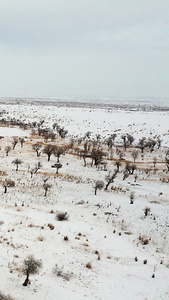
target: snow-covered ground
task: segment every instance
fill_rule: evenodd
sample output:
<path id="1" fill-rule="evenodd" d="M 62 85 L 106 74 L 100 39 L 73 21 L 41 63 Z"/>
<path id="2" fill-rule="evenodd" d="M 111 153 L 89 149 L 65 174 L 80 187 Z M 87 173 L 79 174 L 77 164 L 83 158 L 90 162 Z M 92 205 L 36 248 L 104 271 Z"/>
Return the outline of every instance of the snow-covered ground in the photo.
<path id="1" fill-rule="evenodd" d="M 19 137 L 17 136 L 21 137 L 25 136 L 25 131 L 22 130 L 17 128 L 4 127 L 0 127 L 0 136 L 3 137 L 1 136 L 5 137 L 3 136 L 8 137 Z M 29 133 L 26 134 L 29 136 Z"/>
<path id="2" fill-rule="evenodd" d="M 104 137 L 106 137 L 114 132 L 121 134 L 127 133 L 132 134 L 138 140 L 143 137 L 151 137 L 160 136 L 163 140 L 163 146 L 168 146 L 169 138 L 169 129 L 168 125 L 169 115 L 169 111 L 160 112 L 154 111 L 149 112 L 145 111 L 125 111 L 121 110 L 97 108 L 93 109 L 85 107 L 69 107 L 61 106 L 63 107 L 40 105 L 42 106 L 26 105 L 1 105 L 1 109 L 7 111 L 9 117 L 15 118 L 23 121 L 28 120 L 32 122 L 36 120 L 45 120 L 45 124 L 51 126 L 55 122 L 57 122 L 68 130 L 69 134 L 75 136 L 77 135 L 82 136 L 89 130 L 93 135 L 100 134 Z"/>
<path id="3" fill-rule="evenodd" d="M 56 162 L 56 158 L 53 154 L 48 163 L 46 154 L 42 153 L 39 158 L 31 146 L 37 142 L 45 143 L 42 137 L 31 133 L 31 130 L 22 130 L 15 126 L 0 127 L 1 144 L 0 191 L 1 196 L 0 207 L 0 250 L 1 254 L 0 263 L 1 268 L 0 279 L 1 284 L 0 289 L 4 294 L 9 294 L 16 300 L 39 299 L 51 300 L 55 299 L 70 300 L 92 299 L 103 300 L 155 300 L 159 299 L 168 300 L 169 296 L 168 276 L 169 272 L 169 243 L 168 239 L 169 227 L 169 178 L 164 160 L 166 149 L 169 145 L 169 131 L 168 126 L 169 112 L 124 111 L 120 110 L 80 107 L 66 107 L 48 106 L 42 105 L 12 105 L 2 104 L 0 108 L 3 113 L 1 117 L 7 120 L 14 118 L 21 121 L 31 122 L 44 120 L 43 126 L 52 128 L 52 124 L 56 122 L 61 126 L 68 130 L 68 137 L 62 143 L 68 143 L 71 137 L 83 137 L 86 132 L 90 130 L 92 138 L 97 134 L 101 134 L 103 140 L 115 132 L 117 136 L 117 143 L 122 143 L 121 135 L 125 133 L 131 134 L 135 137 L 134 146 L 141 137 L 159 138 L 163 141 L 160 149 L 155 148 L 154 153 L 144 152 L 144 162 L 140 154 L 136 162 L 138 177 L 136 183 L 133 174 L 123 181 L 124 162 L 114 181 L 107 190 L 98 190 L 94 196 L 94 185 L 97 180 L 105 181 L 105 177 L 109 170 L 115 170 L 114 162 L 119 158 L 113 148 L 113 160 L 106 159 L 107 171 L 99 170 L 94 166 L 90 167 L 91 159 L 87 157 L 87 166 L 83 167 L 83 161 L 72 150 L 60 158 L 62 166 L 57 176 L 56 170 L 50 167 Z M 29 254 L 43 261 L 43 267 L 37 275 L 30 275 L 31 284 L 27 287 L 21 286 L 25 278 L 21 271 L 24 260 Z M 15 136 L 24 137 L 25 141 L 22 148 L 19 142 L 7 157 L 4 149 L 9 145 L 12 149 L 12 141 Z M 15 187 L 9 187 L 6 194 L 3 187 L 5 179 L 15 180 Z M 57 212 L 67 212 L 69 217 L 67 221 L 57 221 L 56 216 Z M 30 170 L 39 162 L 43 164 L 39 171 L 31 177 Z M 51 186 L 45 198 L 43 186 L 45 178 Z M 17 158 L 23 160 L 17 173 L 15 170 L 16 166 L 12 162 Z M 131 149 L 128 149 L 124 159 L 132 161 L 131 154 Z M 134 204 L 130 204 L 130 193 L 135 192 Z M 146 217 L 144 211 L 146 207 L 150 208 L 150 213 Z M 153 156 L 157 158 L 156 168 L 153 167 Z M 52 144 L 61 143 L 58 137 Z M 59 277 L 53 270 L 60 270 Z M 143 169 L 149 169 L 146 173 Z"/>

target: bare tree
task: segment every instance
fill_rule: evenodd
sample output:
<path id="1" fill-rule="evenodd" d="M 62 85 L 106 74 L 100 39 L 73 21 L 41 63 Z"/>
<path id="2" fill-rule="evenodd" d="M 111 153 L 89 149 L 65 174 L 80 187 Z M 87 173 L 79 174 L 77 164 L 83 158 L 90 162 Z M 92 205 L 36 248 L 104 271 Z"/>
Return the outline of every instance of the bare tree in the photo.
<path id="1" fill-rule="evenodd" d="M 91 153 L 92 163 L 91 161 L 91 166 L 93 166 L 93 162 L 94 160 L 94 165 L 97 166 L 102 159 L 104 155 L 105 157 L 105 153 L 101 150 L 98 149 L 98 150 L 93 149 Z"/>
<path id="2" fill-rule="evenodd" d="M 89 139 L 91 135 L 91 132 L 89 131 L 87 131 L 84 136 L 84 139 L 87 138 Z"/>
<path id="3" fill-rule="evenodd" d="M 120 150 L 119 149 L 118 155 L 119 153 L 119 159 L 122 160 L 124 159 L 124 152 Z"/>
<path id="4" fill-rule="evenodd" d="M 58 174 L 58 171 L 61 167 L 62 169 L 62 164 L 58 163 L 57 163 L 53 165 L 52 164 L 52 168 L 56 168 L 56 174 Z"/>
<path id="5" fill-rule="evenodd" d="M 31 179 L 33 176 L 33 174 L 37 174 L 38 170 L 42 167 L 42 163 L 41 162 L 37 162 L 39 163 L 36 163 L 34 168 L 30 169 Z"/>
<path id="6" fill-rule="evenodd" d="M 53 126 L 53 130 L 57 129 L 58 123 L 56 122 L 54 124 L 53 122 L 52 128 Z"/>
<path id="7" fill-rule="evenodd" d="M 125 170 L 129 173 L 127 174 L 131 174 L 131 166 L 129 162 L 126 162 L 125 166 Z"/>
<path id="8" fill-rule="evenodd" d="M 34 173 L 35 175 L 35 168 L 31 168 L 33 169 L 30 169 L 31 179 L 33 176 Z"/>
<path id="9" fill-rule="evenodd" d="M 35 173 L 37 173 L 37 172 L 41 167 L 42 169 L 42 163 L 40 161 L 36 163 L 35 166 Z"/>
<path id="10" fill-rule="evenodd" d="M 45 191 L 44 197 L 47 197 L 47 193 L 48 191 L 52 186 L 52 185 L 46 182 L 44 182 L 43 187 Z"/>
<path id="11" fill-rule="evenodd" d="M 127 135 L 128 142 L 130 146 L 132 145 L 134 141 L 134 137 L 132 135 L 128 134 Z"/>
<path id="12" fill-rule="evenodd" d="M 155 144 L 156 146 L 156 141 L 150 138 L 149 138 L 147 142 L 146 143 L 146 148 L 147 146 L 150 150 L 150 152 L 153 152 L 154 150 Z"/>
<path id="13" fill-rule="evenodd" d="M 49 162 L 51 157 L 51 156 L 54 152 L 55 150 L 55 146 L 51 144 L 49 144 L 45 146 L 43 150 L 43 153 L 47 154 L 48 160 Z"/>
<path id="14" fill-rule="evenodd" d="M 108 137 L 105 141 L 105 142 L 107 145 L 108 146 L 108 150 L 112 149 L 113 144 L 113 140 L 111 135 L 110 137 Z"/>
<path id="15" fill-rule="evenodd" d="M 169 150 L 167 150 L 166 154 L 165 159 L 167 170 L 169 173 Z"/>
<path id="16" fill-rule="evenodd" d="M 101 190 L 104 186 L 104 182 L 103 181 L 97 180 L 95 184 L 95 188 L 94 186 L 95 190 L 95 195 L 97 195 L 97 190 Z"/>
<path id="17" fill-rule="evenodd" d="M 151 210 L 149 207 L 145 207 L 144 210 L 144 214 L 146 218 L 149 214 L 150 214 Z"/>
<path id="18" fill-rule="evenodd" d="M 55 140 L 56 136 L 56 134 L 55 133 L 51 131 L 49 134 L 49 138 L 51 139 L 51 142 Z"/>
<path id="19" fill-rule="evenodd" d="M 15 182 L 13 180 L 9 179 L 5 179 L 4 183 L 3 181 L 4 193 L 7 193 L 7 188 L 10 187 L 14 187 L 15 186 Z"/>
<path id="20" fill-rule="evenodd" d="M 161 146 L 162 141 L 159 137 L 156 142 L 158 150 Z"/>
<path id="21" fill-rule="evenodd" d="M 18 141 L 17 137 L 16 139 L 15 137 L 12 142 L 13 148 L 14 151 L 16 144 L 17 146 Z"/>
<path id="22" fill-rule="evenodd" d="M 30 274 L 37 274 L 42 267 L 42 263 L 40 260 L 36 260 L 34 257 L 35 256 L 30 255 L 32 256 L 28 256 L 24 261 L 22 269 L 22 273 L 27 276 L 26 277 L 26 278 L 23 284 L 23 286 L 28 286 L 26 285 L 30 284 L 30 282 L 29 278 Z"/>
<path id="23" fill-rule="evenodd" d="M 133 158 L 134 162 L 135 162 L 138 156 L 138 151 L 134 150 L 131 154 Z"/>
<path id="24" fill-rule="evenodd" d="M 123 173 L 123 180 L 124 180 L 129 176 L 129 172 L 125 169 Z"/>
<path id="25" fill-rule="evenodd" d="M 130 194 L 130 204 L 133 204 L 134 202 L 135 196 L 135 192 L 132 191 Z"/>
<path id="26" fill-rule="evenodd" d="M 90 157 L 90 155 L 87 150 L 81 150 L 80 153 L 80 157 L 82 157 L 84 162 L 84 167 L 86 167 L 86 158 Z"/>
<path id="27" fill-rule="evenodd" d="M 5 149 L 6 155 L 7 157 L 10 151 L 11 151 L 11 147 L 10 146 L 6 146 Z"/>
<path id="28" fill-rule="evenodd" d="M 138 144 L 138 148 L 142 149 L 141 150 L 141 153 L 143 153 L 144 149 L 146 146 L 146 138 L 144 137 L 140 139 Z"/>
<path id="29" fill-rule="evenodd" d="M 121 137 L 121 138 L 123 141 L 124 150 L 126 151 L 127 146 L 128 144 L 127 137 L 124 133 Z"/>
<path id="30" fill-rule="evenodd" d="M 97 142 L 100 141 L 101 137 L 101 135 L 100 134 L 96 134 L 96 138 Z"/>
<path id="31" fill-rule="evenodd" d="M 106 182 L 105 190 L 107 190 L 109 185 L 114 182 L 114 180 L 117 174 L 117 171 L 116 171 L 113 173 L 109 172 L 108 175 L 106 175 L 105 179 L 107 183 Z"/>
<path id="32" fill-rule="evenodd" d="M 155 155 L 153 158 L 153 162 L 154 168 L 155 168 L 157 161 L 157 157 Z"/>
<path id="33" fill-rule="evenodd" d="M 64 129 L 64 126 L 63 128 L 59 127 L 58 126 L 57 131 L 58 133 L 61 138 L 64 139 L 66 136 L 68 132 L 68 131 Z"/>
<path id="34" fill-rule="evenodd" d="M 16 165 L 16 171 L 18 171 L 18 166 L 22 164 L 22 160 L 18 159 L 16 159 L 11 162 Z"/>
<path id="35" fill-rule="evenodd" d="M 117 168 L 116 171 L 119 172 L 119 167 L 120 169 L 121 165 L 120 161 L 116 161 L 114 164 L 116 167 Z"/>
<path id="36" fill-rule="evenodd" d="M 23 148 L 23 145 L 25 141 L 24 138 L 20 137 L 22 138 L 19 138 L 20 144 L 21 144 L 21 148 Z"/>
<path id="37" fill-rule="evenodd" d="M 40 152 L 41 154 L 40 149 L 42 148 L 42 144 L 38 143 L 32 145 L 33 150 L 35 150 L 37 154 L 37 157 L 40 157 Z"/>
<path id="38" fill-rule="evenodd" d="M 137 181 L 138 175 L 136 173 L 134 176 L 135 181 L 134 179 L 134 183 L 135 182 Z"/>
<path id="39" fill-rule="evenodd" d="M 61 155 L 65 154 L 65 148 L 64 148 L 60 146 L 54 146 L 54 154 L 57 158 L 57 162 L 59 163 L 60 157 Z"/>
<path id="40" fill-rule="evenodd" d="M 134 172 L 137 168 L 138 167 L 134 164 L 131 164 L 130 167 L 130 174 L 134 174 Z"/>

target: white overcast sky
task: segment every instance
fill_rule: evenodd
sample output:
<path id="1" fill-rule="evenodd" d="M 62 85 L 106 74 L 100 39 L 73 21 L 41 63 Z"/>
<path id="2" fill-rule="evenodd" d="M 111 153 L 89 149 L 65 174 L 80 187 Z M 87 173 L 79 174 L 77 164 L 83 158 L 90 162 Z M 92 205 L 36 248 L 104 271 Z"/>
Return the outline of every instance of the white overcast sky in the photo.
<path id="1" fill-rule="evenodd" d="M 0 0 L 0 96 L 7 97 L 55 97 L 59 95 L 91 95 L 127 97 L 169 97 L 169 0 L 47 0 Z"/>

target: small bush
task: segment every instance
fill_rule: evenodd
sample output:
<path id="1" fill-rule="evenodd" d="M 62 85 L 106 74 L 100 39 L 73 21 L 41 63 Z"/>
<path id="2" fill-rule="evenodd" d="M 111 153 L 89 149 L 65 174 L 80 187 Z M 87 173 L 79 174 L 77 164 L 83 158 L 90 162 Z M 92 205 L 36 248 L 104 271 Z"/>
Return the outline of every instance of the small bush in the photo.
<path id="1" fill-rule="evenodd" d="M 86 264 L 86 268 L 91 269 L 92 269 L 92 266 L 90 262 Z"/>
<path id="2" fill-rule="evenodd" d="M 152 210 L 148 207 L 147 207 L 144 209 L 144 214 L 146 218 L 150 213 L 151 211 Z"/>
<path id="3" fill-rule="evenodd" d="M 135 197 L 135 193 L 133 192 L 131 192 L 130 195 L 130 204 L 133 204 L 134 202 Z"/>
<path id="4" fill-rule="evenodd" d="M 66 211 L 64 214 L 63 212 L 59 212 L 58 214 L 57 212 L 56 219 L 59 221 L 64 221 L 68 220 L 69 217 Z"/>

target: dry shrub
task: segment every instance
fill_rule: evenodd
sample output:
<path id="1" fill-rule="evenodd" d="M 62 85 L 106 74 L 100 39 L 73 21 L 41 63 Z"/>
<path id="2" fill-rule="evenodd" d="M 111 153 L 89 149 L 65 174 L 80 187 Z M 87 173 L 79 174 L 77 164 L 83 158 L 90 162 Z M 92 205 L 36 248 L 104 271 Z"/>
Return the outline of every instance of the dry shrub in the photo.
<path id="1" fill-rule="evenodd" d="M 146 245 L 149 244 L 149 240 L 147 236 L 143 235 L 138 237 L 140 238 L 139 239 L 142 245 Z"/>
<path id="2" fill-rule="evenodd" d="M 63 212 L 59 212 L 58 214 L 57 212 L 56 219 L 59 221 L 67 221 L 69 217 L 66 211 L 64 214 Z"/>
<path id="3" fill-rule="evenodd" d="M 78 201 L 78 202 L 74 204 L 77 205 L 81 205 L 85 204 L 85 201 L 84 200 L 80 200 L 82 201 Z"/>
<path id="4" fill-rule="evenodd" d="M 54 268 L 53 269 L 53 274 L 59 277 L 62 277 L 64 280 L 69 281 L 73 274 L 73 273 L 68 272 L 64 272 L 63 270 L 63 266 L 62 268 L 59 268 L 57 264 L 56 264 Z"/>
<path id="5" fill-rule="evenodd" d="M 149 214 L 150 214 L 151 210 L 149 207 L 145 207 L 144 210 L 144 214 L 146 218 Z"/>
<path id="6" fill-rule="evenodd" d="M 27 226 L 31 228 L 36 227 L 35 225 L 31 223 L 32 224 L 30 224 Z"/>
<path id="7" fill-rule="evenodd" d="M 49 223 L 48 226 L 51 230 L 54 230 L 54 225 L 53 225 Z"/>
<path id="8" fill-rule="evenodd" d="M 38 235 L 37 240 L 41 242 L 45 240 L 46 239 L 42 236 L 39 236 Z"/>
<path id="9" fill-rule="evenodd" d="M 91 269 L 92 269 L 92 266 L 90 262 L 89 261 L 86 265 L 86 268 Z"/>
<path id="10" fill-rule="evenodd" d="M 0 176 L 7 176 L 7 173 L 4 171 L 0 170 Z"/>
<path id="11" fill-rule="evenodd" d="M 123 232 L 127 235 L 132 235 L 133 233 L 129 231 Z"/>

